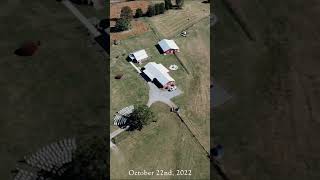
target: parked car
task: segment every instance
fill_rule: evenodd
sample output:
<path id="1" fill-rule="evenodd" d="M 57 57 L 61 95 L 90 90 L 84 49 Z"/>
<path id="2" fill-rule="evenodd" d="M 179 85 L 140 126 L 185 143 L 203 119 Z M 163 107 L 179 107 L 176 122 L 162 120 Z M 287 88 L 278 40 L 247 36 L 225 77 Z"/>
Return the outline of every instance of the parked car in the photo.
<path id="1" fill-rule="evenodd" d="M 188 36 L 187 35 L 187 32 L 186 31 L 182 31 L 180 35 L 184 37 Z"/>
<path id="2" fill-rule="evenodd" d="M 176 90 L 178 88 L 175 86 L 172 86 L 168 89 L 170 92 Z"/>

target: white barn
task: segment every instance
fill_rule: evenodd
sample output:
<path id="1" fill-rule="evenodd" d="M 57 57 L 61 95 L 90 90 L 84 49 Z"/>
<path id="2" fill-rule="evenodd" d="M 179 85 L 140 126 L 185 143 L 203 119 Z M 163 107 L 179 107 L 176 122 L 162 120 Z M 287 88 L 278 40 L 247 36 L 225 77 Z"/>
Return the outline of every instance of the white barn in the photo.
<path id="1" fill-rule="evenodd" d="M 143 49 L 138 51 L 137 51 L 129 54 L 129 58 L 133 61 L 138 62 L 136 63 L 141 63 L 148 58 L 148 56 L 145 50 Z"/>
<path id="2" fill-rule="evenodd" d="M 169 70 L 161 64 L 158 64 L 154 62 L 149 62 L 151 63 L 146 64 L 144 68 L 143 73 L 148 76 L 150 80 L 151 80 L 155 83 L 159 83 L 164 89 L 168 89 L 175 86 L 175 81 L 169 74 Z"/>

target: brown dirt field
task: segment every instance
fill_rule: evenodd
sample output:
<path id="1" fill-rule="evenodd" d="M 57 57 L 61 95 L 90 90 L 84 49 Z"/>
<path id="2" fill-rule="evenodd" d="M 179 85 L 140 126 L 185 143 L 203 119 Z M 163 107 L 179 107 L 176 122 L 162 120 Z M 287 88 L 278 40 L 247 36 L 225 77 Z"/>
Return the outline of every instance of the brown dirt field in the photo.
<path id="1" fill-rule="evenodd" d="M 132 29 L 128 31 L 123 32 L 111 33 L 111 40 L 122 40 L 128 38 L 128 37 L 137 35 L 142 34 L 145 32 L 149 31 L 149 28 L 147 24 L 146 24 L 142 21 L 137 20 L 133 20 L 131 23 L 132 25 Z M 111 21 L 111 26 L 113 26 L 115 25 L 115 21 Z"/>
<path id="2" fill-rule="evenodd" d="M 119 18 L 120 16 L 121 9 L 126 6 L 129 6 L 132 10 L 134 15 L 136 10 L 136 9 L 141 8 L 144 13 L 146 12 L 150 3 L 149 1 L 131 1 L 129 2 L 115 3 L 110 5 L 110 17 L 111 19 L 115 18 Z"/>

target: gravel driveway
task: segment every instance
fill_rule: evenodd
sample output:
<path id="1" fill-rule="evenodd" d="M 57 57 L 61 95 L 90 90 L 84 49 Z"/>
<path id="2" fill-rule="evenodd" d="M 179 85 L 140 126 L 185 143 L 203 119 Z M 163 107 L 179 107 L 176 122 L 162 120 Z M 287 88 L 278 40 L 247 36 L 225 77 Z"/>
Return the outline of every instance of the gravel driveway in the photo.
<path id="1" fill-rule="evenodd" d="M 172 98 L 180 95 L 181 93 L 182 95 L 182 91 L 178 88 L 176 90 L 169 92 L 170 91 L 160 89 L 155 85 L 151 82 L 148 82 L 149 88 L 149 99 L 147 105 L 149 108 L 153 103 L 158 102 L 162 102 L 166 104 L 171 107 L 177 107 L 171 100 Z"/>

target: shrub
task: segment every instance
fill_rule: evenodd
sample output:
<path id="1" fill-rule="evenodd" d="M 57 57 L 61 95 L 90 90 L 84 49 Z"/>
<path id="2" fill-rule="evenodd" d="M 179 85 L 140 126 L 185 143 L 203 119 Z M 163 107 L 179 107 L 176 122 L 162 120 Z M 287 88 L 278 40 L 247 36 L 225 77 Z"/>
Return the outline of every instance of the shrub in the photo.
<path id="1" fill-rule="evenodd" d="M 184 3 L 184 0 L 176 0 L 176 4 L 179 9 L 181 9 Z"/>
<path id="2" fill-rule="evenodd" d="M 147 14 L 150 18 L 151 17 L 155 15 L 155 9 L 154 5 L 149 5 L 148 8 Z"/>
<path id="3" fill-rule="evenodd" d="M 121 18 L 116 21 L 115 29 L 118 31 L 123 31 L 127 30 L 131 28 L 131 24 L 129 19 L 127 19 Z"/>
<path id="4" fill-rule="evenodd" d="M 164 3 L 160 3 L 159 6 L 159 14 L 163 14 L 164 13 L 166 9 L 165 8 L 165 4 Z"/>
<path id="5" fill-rule="evenodd" d="M 137 8 L 139 9 L 136 9 L 135 17 L 138 18 L 143 16 L 143 12 L 141 8 Z"/>
<path id="6" fill-rule="evenodd" d="M 171 0 L 166 0 L 164 1 L 165 3 L 165 9 L 168 10 L 172 8 L 172 4 Z"/>
<path id="7" fill-rule="evenodd" d="M 133 18 L 133 14 L 132 9 L 128 6 L 126 6 L 121 9 L 120 18 L 127 19 L 132 19 Z"/>

